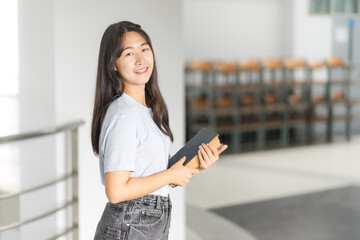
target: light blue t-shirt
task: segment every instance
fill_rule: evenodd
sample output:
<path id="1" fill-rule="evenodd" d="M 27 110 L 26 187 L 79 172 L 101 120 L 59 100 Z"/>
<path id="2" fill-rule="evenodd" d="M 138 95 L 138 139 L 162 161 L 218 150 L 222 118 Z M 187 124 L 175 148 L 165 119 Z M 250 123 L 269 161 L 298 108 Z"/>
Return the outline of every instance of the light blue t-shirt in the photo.
<path id="1" fill-rule="evenodd" d="M 122 96 L 113 101 L 108 108 L 102 125 L 99 143 L 100 148 L 99 153 L 99 157 L 100 171 L 102 184 L 105 184 L 105 173 L 107 172 L 123 170 L 130 171 L 130 177 L 146 177 L 166 170 L 168 165 L 169 149 L 170 139 L 167 135 L 163 134 L 152 119 L 152 110 L 144 106 L 125 93 Z M 167 196 L 169 192 L 169 186 L 167 185 L 152 193 L 158 195 Z"/>

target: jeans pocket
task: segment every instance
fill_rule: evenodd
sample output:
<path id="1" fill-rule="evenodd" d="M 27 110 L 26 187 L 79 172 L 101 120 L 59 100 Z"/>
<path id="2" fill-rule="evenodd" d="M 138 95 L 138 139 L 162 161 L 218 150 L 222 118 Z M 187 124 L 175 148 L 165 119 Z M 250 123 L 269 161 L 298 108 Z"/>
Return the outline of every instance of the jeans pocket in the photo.
<path id="1" fill-rule="evenodd" d="M 104 240 L 156 240 L 165 239 L 166 233 L 164 233 L 164 229 L 166 229 L 167 221 L 166 213 L 161 210 L 156 211 L 146 210 L 142 210 L 140 218 L 140 222 L 136 224 L 123 223 L 119 229 L 114 227 L 108 227 L 103 231 L 104 237 L 100 239 Z"/>
<path id="2" fill-rule="evenodd" d="M 116 228 L 107 227 L 106 232 L 106 239 L 108 240 L 117 239 L 121 239 L 122 235 L 121 237 L 121 230 L 115 229 Z"/>
<path id="3" fill-rule="evenodd" d="M 139 224 L 140 225 L 151 225 L 155 224 L 163 218 L 164 212 L 163 210 L 143 210 L 141 213 Z"/>
<path id="4" fill-rule="evenodd" d="M 139 224 L 130 224 L 128 239 L 136 239 L 136 240 L 140 239 L 144 240 L 165 239 L 166 234 L 165 231 L 167 224 L 167 215 L 165 209 L 156 211 L 144 210 L 141 214 L 140 220 Z"/>

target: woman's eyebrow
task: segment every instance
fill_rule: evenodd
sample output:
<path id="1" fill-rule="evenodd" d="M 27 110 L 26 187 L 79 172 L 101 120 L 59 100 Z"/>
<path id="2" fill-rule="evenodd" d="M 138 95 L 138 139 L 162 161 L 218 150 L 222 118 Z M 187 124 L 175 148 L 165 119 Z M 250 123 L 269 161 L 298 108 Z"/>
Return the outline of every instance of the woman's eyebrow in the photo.
<path id="1" fill-rule="evenodd" d="M 131 46 L 130 46 L 125 48 L 124 47 L 123 51 L 127 49 L 132 49 L 135 47 Z M 141 44 L 140 47 L 144 46 L 145 45 L 150 45 L 146 42 L 145 42 Z"/>

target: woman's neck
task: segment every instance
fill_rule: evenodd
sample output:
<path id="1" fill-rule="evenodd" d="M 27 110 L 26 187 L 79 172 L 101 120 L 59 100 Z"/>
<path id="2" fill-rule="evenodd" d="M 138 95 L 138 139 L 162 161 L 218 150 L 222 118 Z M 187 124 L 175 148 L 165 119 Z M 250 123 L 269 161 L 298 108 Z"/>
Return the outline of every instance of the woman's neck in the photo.
<path id="1" fill-rule="evenodd" d="M 125 88 L 124 91 L 126 94 L 130 96 L 135 100 L 141 104 L 146 107 L 148 107 L 146 103 L 145 94 L 145 88 Z"/>

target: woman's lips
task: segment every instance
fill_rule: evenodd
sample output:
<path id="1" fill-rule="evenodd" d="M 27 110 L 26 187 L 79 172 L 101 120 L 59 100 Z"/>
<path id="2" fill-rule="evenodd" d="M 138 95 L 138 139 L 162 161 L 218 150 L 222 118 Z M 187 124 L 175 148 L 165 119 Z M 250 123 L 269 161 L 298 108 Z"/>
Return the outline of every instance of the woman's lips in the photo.
<path id="1" fill-rule="evenodd" d="M 135 73 L 139 75 L 142 74 L 146 73 L 148 71 L 148 67 L 146 67 L 135 71 Z"/>

